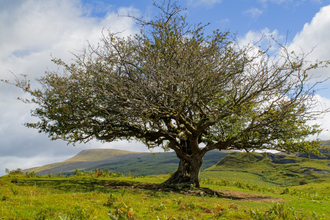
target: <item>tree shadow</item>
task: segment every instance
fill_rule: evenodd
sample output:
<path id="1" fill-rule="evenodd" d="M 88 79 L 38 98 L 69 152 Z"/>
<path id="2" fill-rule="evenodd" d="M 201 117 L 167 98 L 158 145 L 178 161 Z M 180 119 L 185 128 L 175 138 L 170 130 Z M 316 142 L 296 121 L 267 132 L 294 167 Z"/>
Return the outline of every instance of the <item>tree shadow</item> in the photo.
<path id="1" fill-rule="evenodd" d="M 185 185 L 165 185 L 158 183 L 139 183 L 126 181 L 112 180 L 100 180 L 95 178 L 59 179 L 21 179 L 15 182 L 16 185 L 21 186 L 35 186 L 35 187 L 51 189 L 60 191 L 64 193 L 73 192 L 77 192 L 86 193 L 91 192 L 112 193 L 116 191 L 120 193 L 125 189 L 143 191 L 151 196 L 156 197 L 170 193 L 174 193 L 192 196 L 205 197 L 224 198 L 234 200 L 269 202 L 277 201 L 280 199 L 258 194 L 235 191 L 223 190 L 215 190 L 208 188 L 196 188 Z"/>

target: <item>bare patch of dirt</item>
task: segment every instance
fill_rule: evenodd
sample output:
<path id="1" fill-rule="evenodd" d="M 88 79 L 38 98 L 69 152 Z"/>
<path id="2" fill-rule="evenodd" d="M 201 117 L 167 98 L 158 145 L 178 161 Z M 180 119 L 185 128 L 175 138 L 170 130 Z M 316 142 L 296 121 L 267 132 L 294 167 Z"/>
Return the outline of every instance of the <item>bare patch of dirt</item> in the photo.
<path id="1" fill-rule="evenodd" d="M 115 189 L 125 188 L 143 190 L 148 190 L 161 192 L 166 193 L 178 193 L 186 195 L 205 196 L 216 196 L 220 198 L 225 198 L 235 200 L 247 201 L 260 202 L 280 202 L 281 199 L 273 197 L 263 195 L 259 194 L 242 192 L 237 191 L 225 190 L 214 190 L 207 188 L 201 188 L 197 190 L 183 190 L 172 188 L 164 188 L 159 184 L 142 184 L 122 182 L 105 182 L 100 184 L 107 187 Z"/>
<path id="2" fill-rule="evenodd" d="M 224 190 L 216 190 L 221 193 L 226 197 L 230 199 L 246 201 L 263 202 L 280 202 L 281 200 L 281 199 L 273 197 L 263 195 L 259 194 L 249 193 L 236 191 Z"/>

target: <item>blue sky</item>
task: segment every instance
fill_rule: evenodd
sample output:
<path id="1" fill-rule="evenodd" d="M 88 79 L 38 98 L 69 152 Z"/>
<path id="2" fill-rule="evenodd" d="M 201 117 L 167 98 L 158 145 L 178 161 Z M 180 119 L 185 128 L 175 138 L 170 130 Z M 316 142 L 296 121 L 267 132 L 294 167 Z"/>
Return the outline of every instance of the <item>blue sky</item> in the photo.
<path id="1" fill-rule="evenodd" d="M 281 35 L 285 35 L 289 32 L 288 38 L 292 40 L 296 33 L 300 32 L 305 24 L 311 21 L 320 8 L 329 4 L 330 1 L 304 0 L 284 0 L 236 0 L 179 0 L 179 5 L 187 8 L 188 21 L 192 23 L 197 23 L 202 22 L 205 24 L 210 22 L 209 30 L 220 28 L 218 29 L 243 35 L 250 31 L 261 31 L 265 28 L 272 30 L 277 30 Z M 106 7 L 98 8 L 106 5 L 111 10 L 115 10 L 121 7 L 133 7 L 139 9 L 142 16 L 146 17 L 147 15 L 151 16 L 157 14 L 156 9 L 152 5 L 152 1 L 148 0 L 134 1 L 135 0 L 109 1 L 96 1 L 86 0 L 81 2 L 85 5 L 92 5 L 94 6 L 89 16 L 98 17 L 105 17 L 108 11 Z"/>
<path id="2" fill-rule="evenodd" d="M 0 79 L 15 79 L 9 71 L 19 74 L 27 74 L 32 81 L 33 85 L 37 85 L 34 79 L 43 75 L 45 70 L 56 70 L 56 66 L 50 62 L 52 56 L 70 62 L 73 57 L 70 52 L 79 53 L 88 41 L 93 44 L 98 44 L 102 29 L 109 29 L 114 32 L 123 31 L 123 36 L 137 33 L 138 29 L 133 20 L 123 16 L 129 14 L 151 18 L 157 14 L 157 10 L 152 5 L 152 0 L 96 0 L 0 0 Z M 274 35 L 280 42 L 285 43 L 291 50 L 308 52 L 315 46 L 313 53 L 309 56 L 309 60 L 330 60 L 330 0 L 179 0 L 177 4 L 187 7 L 187 21 L 193 24 L 201 22 L 205 24 L 211 23 L 207 29 L 208 34 L 214 29 L 237 33 L 237 39 L 241 44 L 252 43 L 260 39 L 261 33 Z M 26 128 L 21 124 L 35 120 L 29 114 L 33 106 L 24 104 L 17 100 L 17 96 L 26 97 L 19 89 L 0 82 L 0 175 L 4 174 L 5 169 L 27 168 L 65 160 L 84 149 L 97 148 L 115 148 L 138 151 L 149 151 L 142 144 L 122 142 L 104 144 L 94 141 L 86 145 L 68 146 L 62 141 L 50 141 L 45 134 L 40 134 L 35 130 Z M 323 90 L 317 91 L 317 97 L 324 108 L 330 106 L 330 99 L 329 82 L 322 85 Z M 330 139 L 330 118 L 329 114 L 315 121 L 322 125 L 325 130 L 320 137 L 324 139 Z M 313 72 L 321 80 L 330 76 L 330 68 Z"/>

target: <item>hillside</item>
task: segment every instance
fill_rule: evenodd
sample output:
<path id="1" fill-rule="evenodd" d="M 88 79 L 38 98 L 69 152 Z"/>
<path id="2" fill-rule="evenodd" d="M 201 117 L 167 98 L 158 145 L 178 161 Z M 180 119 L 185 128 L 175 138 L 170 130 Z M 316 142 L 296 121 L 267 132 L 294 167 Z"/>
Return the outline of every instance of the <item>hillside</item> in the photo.
<path id="1" fill-rule="evenodd" d="M 124 160 L 117 161 L 87 168 L 82 171 L 86 171 L 93 170 L 97 168 L 104 170 L 105 168 L 112 172 L 117 173 L 119 172 L 125 175 L 129 175 L 129 172 L 134 176 L 159 175 L 157 174 L 168 174 L 175 171 L 178 166 L 179 160 L 174 152 L 167 152 L 165 153 L 158 153 L 154 155 L 150 154 Z M 222 158 L 229 154 L 232 151 L 221 151 L 223 152 L 215 151 L 209 151 L 204 157 L 203 163 L 201 169 L 203 170 L 212 166 L 216 163 Z M 73 174 L 73 172 L 68 172 L 69 175 Z"/>
<path id="2" fill-rule="evenodd" d="M 321 146 L 322 146 L 326 147 L 330 149 L 330 140 L 324 140 L 322 141 L 321 142 Z"/>
<path id="3" fill-rule="evenodd" d="M 73 174 L 75 169 L 86 171 L 97 169 L 103 169 L 107 168 L 110 172 L 117 173 L 119 172 L 128 175 L 130 171 L 133 176 L 141 176 L 159 174 L 166 174 L 176 171 L 179 161 L 174 152 L 160 153 L 154 154 L 111 149 L 90 149 L 88 150 L 84 150 L 73 157 L 62 162 L 54 163 L 39 167 L 36 167 L 24 170 L 24 172 L 34 172 L 40 175 L 55 174 L 61 173 L 70 175 Z M 220 152 L 218 151 L 212 151 L 205 154 L 202 170 L 210 167 L 216 163 L 225 156 L 231 152 L 229 151 Z"/>
<path id="4" fill-rule="evenodd" d="M 62 162 L 54 163 L 39 167 L 36 167 L 24 170 L 24 172 L 31 172 L 33 171 L 41 175 L 45 175 L 51 173 L 51 174 L 58 173 L 63 173 L 75 170 L 76 168 L 80 170 L 85 169 L 103 164 L 109 163 L 117 161 L 125 160 L 136 157 L 140 157 L 151 153 L 145 153 L 128 151 L 112 149 L 90 149 L 88 150 L 84 150 L 79 153 L 73 157 L 69 159 Z"/>
<path id="5" fill-rule="evenodd" d="M 145 153 L 111 149 L 90 149 L 88 150 L 84 150 L 73 157 L 62 162 L 54 163 L 39 167 L 36 167 L 24 170 L 24 172 L 30 172 L 34 171 L 41 175 L 62 173 L 71 175 L 76 168 L 83 171 L 88 171 L 96 169 L 103 169 L 107 168 L 110 172 L 118 173 L 119 172 L 128 175 L 130 171 L 133 176 L 140 176 L 162 174 L 166 174 L 176 171 L 179 161 L 174 152 L 160 153 L 153 155 L 150 153 Z M 215 150 L 207 153 L 204 158 L 203 164 L 201 168 L 203 170 L 209 168 L 218 163 L 220 159 L 221 159 L 233 151 L 220 151 Z M 236 160 L 231 163 L 226 163 L 227 167 L 233 166 L 237 168 L 245 168 L 252 167 L 256 169 L 251 160 L 245 161 L 241 158 Z M 330 146 L 330 141 L 322 141 L 320 145 L 328 147 Z M 327 159 L 327 157 L 321 156 L 322 157 L 312 155 L 311 159 Z M 307 155 L 302 154 L 298 154 L 299 157 L 307 158 Z M 276 154 L 278 159 L 281 157 L 280 154 Z M 231 157 L 226 157 L 226 160 L 230 160 Z M 327 152 L 327 156 L 330 157 L 330 156 Z M 272 154 L 267 154 L 271 157 Z"/>
<path id="6" fill-rule="evenodd" d="M 262 183 L 271 186 L 284 186 L 303 185 L 309 183 L 321 182 L 330 180 L 330 159 L 309 159 L 293 155 L 262 153 L 264 154 L 254 153 L 233 153 L 226 156 L 213 166 L 205 170 L 202 174 L 202 178 L 210 178 L 212 179 L 222 177 L 225 179 L 229 178 L 234 181 L 237 179 L 243 179 L 247 182 L 255 184 Z"/>

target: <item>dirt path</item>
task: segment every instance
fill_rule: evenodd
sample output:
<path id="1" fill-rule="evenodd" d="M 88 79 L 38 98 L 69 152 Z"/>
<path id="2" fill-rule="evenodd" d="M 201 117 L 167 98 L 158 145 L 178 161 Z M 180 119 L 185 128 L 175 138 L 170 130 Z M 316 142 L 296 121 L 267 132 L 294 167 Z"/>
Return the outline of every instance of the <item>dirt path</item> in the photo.
<path id="1" fill-rule="evenodd" d="M 187 190 L 185 191 L 168 188 L 161 188 L 159 184 L 130 184 L 126 182 L 109 182 L 105 183 L 102 183 L 103 186 L 115 189 L 125 188 L 145 190 L 149 190 L 163 192 L 178 193 L 186 195 L 210 196 L 217 196 L 221 198 L 225 198 L 235 200 L 247 201 L 260 202 L 280 202 L 281 199 L 273 197 L 263 195 L 259 194 L 242 192 L 237 191 L 225 190 L 212 190 L 208 188 L 203 188 L 196 190 Z"/>
<path id="2" fill-rule="evenodd" d="M 216 190 L 221 193 L 226 197 L 230 199 L 246 201 L 263 202 L 280 202 L 281 200 L 281 199 L 273 197 L 263 195 L 259 194 L 249 193 L 236 191 L 224 190 Z"/>

